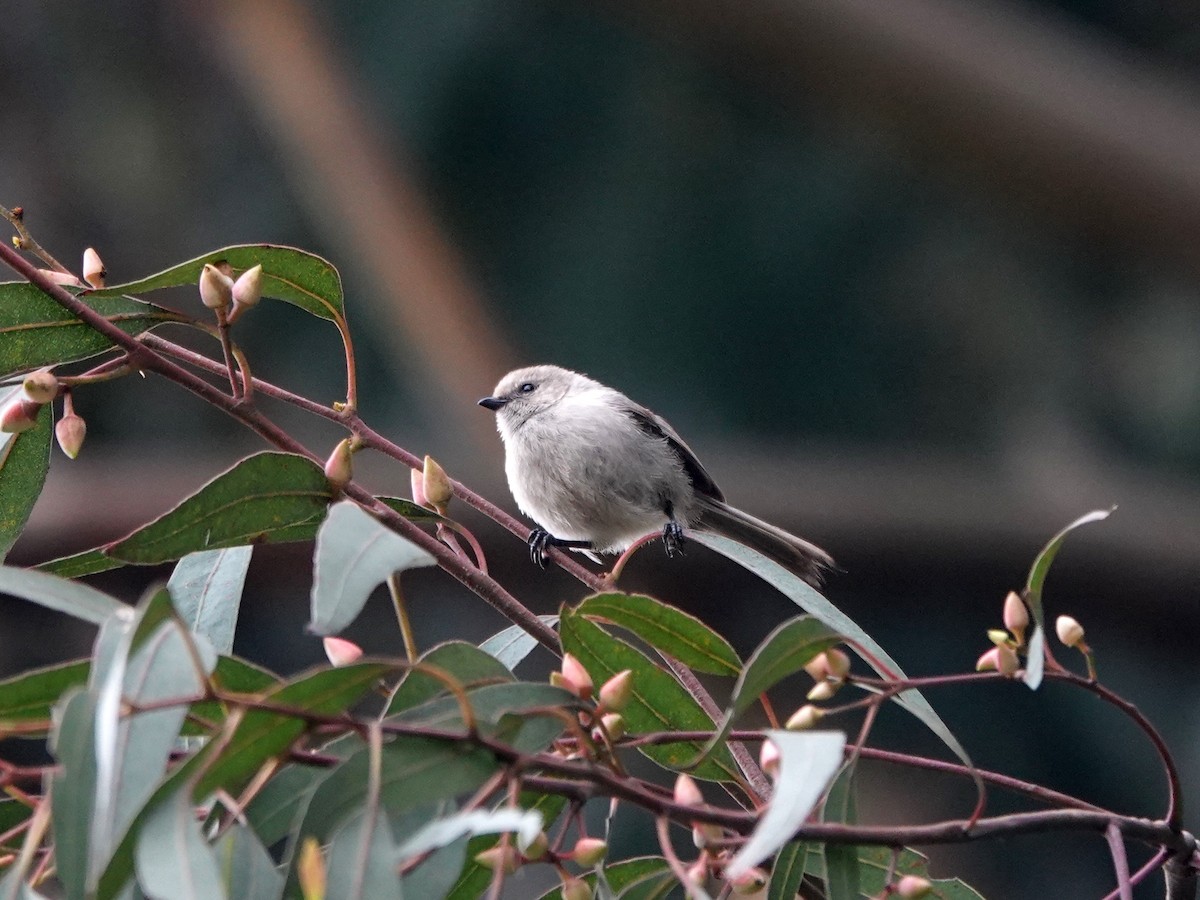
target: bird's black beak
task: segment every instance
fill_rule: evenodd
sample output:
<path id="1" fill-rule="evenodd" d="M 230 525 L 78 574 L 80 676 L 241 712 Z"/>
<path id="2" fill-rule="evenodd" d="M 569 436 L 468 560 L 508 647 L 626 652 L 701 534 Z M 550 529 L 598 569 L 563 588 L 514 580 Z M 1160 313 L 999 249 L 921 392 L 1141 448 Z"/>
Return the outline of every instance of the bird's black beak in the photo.
<path id="1" fill-rule="evenodd" d="M 507 399 L 494 397 L 486 397 L 478 401 L 478 405 L 492 411 L 496 411 L 503 407 L 508 402 Z"/>

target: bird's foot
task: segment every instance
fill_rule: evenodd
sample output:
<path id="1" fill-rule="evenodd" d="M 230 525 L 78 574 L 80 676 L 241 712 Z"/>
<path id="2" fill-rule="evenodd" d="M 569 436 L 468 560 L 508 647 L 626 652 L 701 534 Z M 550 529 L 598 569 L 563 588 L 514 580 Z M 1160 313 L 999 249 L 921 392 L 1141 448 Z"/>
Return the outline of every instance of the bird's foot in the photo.
<path id="1" fill-rule="evenodd" d="M 662 537 L 666 552 L 669 558 L 674 556 L 677 553 L 684 555 L 683 547 L 685 540 L 683 527 L 679 523 L 672 520 L 667 523 L 663 530 Z"/>
<path id="2" fill-rule="evenodd" d="M 552 547 L 586 550 L 592 549 L 592 542 L 587 540 L 572 540 L 556 538 L 544 529 L 536 528 L 529 534 L 528 545 L 531 561 L 541 568 L 545 569 L 548 556 L 548 549 Z"/>

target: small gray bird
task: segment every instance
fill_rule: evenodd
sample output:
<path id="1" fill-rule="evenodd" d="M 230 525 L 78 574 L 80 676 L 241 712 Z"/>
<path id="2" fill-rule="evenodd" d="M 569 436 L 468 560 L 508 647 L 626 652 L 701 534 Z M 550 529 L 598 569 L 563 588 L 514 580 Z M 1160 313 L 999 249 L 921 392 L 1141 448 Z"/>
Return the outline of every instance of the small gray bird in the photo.
<path id="1" fill-rule="evenodd" d="M 479 405 L 497 413 L 497 426 L 506 448 L 506 473 L 509 487 L 521 510 L 539 525 L 528 538 L 532 560 L 544 567 L 546 547 L 553 546 L 605 553 L 619 553 L 640 538 L 660 529 L 667 552 L 670 556 L 683 545 L 683 528 L 690 527 L 719 534 L 758 550 L 817 587 L 834 561 L 823 549 L 726 504 L 722 492 L 681 437 L 665 420 L 620 393 L 581 374 L 549 364 L 512 370 Z"/>

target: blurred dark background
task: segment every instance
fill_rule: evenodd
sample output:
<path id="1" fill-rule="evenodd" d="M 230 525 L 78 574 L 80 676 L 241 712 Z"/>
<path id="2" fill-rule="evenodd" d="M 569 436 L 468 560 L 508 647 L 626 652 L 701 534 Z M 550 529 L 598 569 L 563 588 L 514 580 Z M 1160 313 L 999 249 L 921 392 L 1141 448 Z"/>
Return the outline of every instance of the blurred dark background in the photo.
<path id="1" fill-rule="evenodd" d="M 1079 513 L 1119 504 L 1116 515 L 1071 537 L 1047 584 L 1048 610 L 1082 619 L 1105 681 L 1156 720 L 1181 763 L 1191 810 L 1200 802 L 1197 705 L 1200 549 L 1200 16 L 1195 4 L 1118 0 L 840 0 L 609 0 L 308 3 L 279 0 L 78 3 L 8 0 L 0 33 L 0 204 L 24 206 L 33 235 L 67 263 L 96 246 L 116 283 L 230 243 L 288 243 L 328 256 L 342 271 L 364 381 L 362 411 L 370 423 L 510 507 L 491 416 L 473 405 L 510 366 L 547 360 L 588 372 L 665 414 L 697 450 L 732 501 L 828 547 L 844 568 L 827 593 L 915 674 L 969 668 L 1040 545 Z M 90 435 L 77 463 L 55 454 L 47 490 L 10 562 L 29 564 L 123 535 L 261 445 L 172 386 L 129 378 L 76 396 Z M 1163 780 L 1144 741 L 1098 702 L 1051 686 L 1036 695 L 1014 685 L 931 696 L 978 762 L 1133 813 L 1162 814 Z M 933 852 L 935 875 L 961 874 L 989 897 L 1101 897 L 1115 885 L 1102 839 L 1052 837 Z M 652 547 L 632 564 L 628 583 L 696 612 L 748 651 L 795 608 L 701 548 L 668 565 Z M 284 673 L 320 661 L 320 643 L 305 635 L 308 547 L 256 552 L 236 649 Z M 284 304 L 265 304 L 237 327 L 258 375 L 327 402 L 344 390 L 336 331 Z M 892 823 L 966 814 L 970 793 L 874 765 L 865 771 L 864 818 Z M 5 672 L 88 652 L 91 630 L 3 599 L 0 668 Z M 409 579 L 422 642 L 487 636 L 506 624 L 446 576 L 422 572 Z M 519 543 L 468 512 L 497 573 L 540 613 L 582 596 L 576 581 L 529 568 Z M 386 600 L 347 633 L 375 652 L 399 652 Z M 940 753 L 912 721 L 896 713 L 880 723 L 880 743 Z M 362 459 L 359 472 L 376 489 L 405 493 L 409 476 L 400 466 Z M 129 600 L 165 571 L 129 570 L 96 581 Z M 272 410 L 314 448 L 332 447 L 337 433 L 285 410 Z"/>

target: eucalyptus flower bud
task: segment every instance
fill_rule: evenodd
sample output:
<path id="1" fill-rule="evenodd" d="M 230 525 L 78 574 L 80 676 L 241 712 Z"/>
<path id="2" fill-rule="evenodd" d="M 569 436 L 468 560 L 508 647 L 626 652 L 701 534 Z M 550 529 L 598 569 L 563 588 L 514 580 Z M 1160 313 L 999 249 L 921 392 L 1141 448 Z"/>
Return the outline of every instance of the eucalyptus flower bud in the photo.
<path id="1" fill-rule="evenodd" d="M 704 803 L 703 796 L 694 779 L 685 773 L 680 773 L 677 777 L 674 787 L 673 797 L 676 804 L 686 806 L 696 806 Z"/>
<path id="2" fill-rule="evenodd" d="M 808 692 L 806 696 L 808 700 L 816 702 L 826 701 L 832 698 L 838 691 L 839 685 L 829 681 L 820 681 Z"/>
<path id="3" fill-rule="evenodd" d="M 573 877 L 569 877 L 563 880 L 561 891 L 561 896 L 562 900 L 592 900 L 594 895 L 592 887 L 584 879 Z"/>
<path id="4" fill-rule="evenodd" d="M 627 669 L 619 672 L 607 680 L 601 688 L 598 696 L 600 705 L 603 709 L 615 712 L 623 710 L 628 704 L 633 695 L 633 675 L 632 670 Z"/>
<path id="5" fill-rule="evenodd" d="M 1082 626 L 1077 620 L 1070 616 L 1065 615 L 1057 617 L 1055 625 L 1057 637 L 1066 647 L 1083 647 L 1084 630 Z"/>
<path id="6" fill-rule="evenodd" d="M 603 860 L 607 854 L 608 846 L 606 842 L 597 838 L 584 837 L 577 841 L 570 855 L 571 859 L 581 866 L 590 867 L 595 865 Z"/>
<path id="7" fill-rule="evenodd" d="M 204 264 L 199 279 L 199 290 L 203 304 L 208 308 L 216 310 L 227 308 L 232 301 L 233 280 L 212 264 Z"/>
<path id="8" fill-rule="evenodd" d="M 79 280 L 74 274 L 67 272 L 62 272 L 50 269 L 38 268 L 38 273 L 55 284 L 66 286 L 83 287 L 84 283 Z"/>
<path id="9" fill-rule="evenodd" d="M 69 458 L 73 460 L 77 458 L 85 439 L 86 433 L 86 423 L 84 419 L 72 412 L 68 412 L 59 419 L 55 426 L 55 436 L 62 452 Z"/>
<path id="10" fill-rule="evenodd" d="M 817 725 L 825 715 L 825 711 L 818 707 L 811 704 L 807 704 L 798 709 L 786 722 L 785 728 L 789 730 L 807 730 Z"/>
<path id="11" fill-rule="evenodd" d="M 771 740 L 764 740 L 760 750 L 760 766 L 765 774 L 772 778 L 778 777 L 780 762 L 780 752 L 777 746 Z"/>
<path id="12" fill-rule="evenodd" d="M 41 405 L 30 401 L 20 395 L 9 401 L 0 411 L 0 432 L 9 433 L 20 433 L 31 429 L 36 426 Z"/>
<path id="13" fill-rule="evenodd" d="M 918 900 L 927 896 L 932 892 L 933 886 L 927 879 L 918 876 L 908 875 L 901 878 L 895 885 L 895 894 L 904 900 Z"/>
<path id="14" fill-rule="evenodd" d="M 618 741 L 626 734 L 627 728 L 624 718 L 618 713 L 611 712 L 605 714 L 600 718 L 604 728 L 604 733 L 598 733 L 594 736 L 597 743 L 602 743 L 605 733 L 611 741 Z"/>
<path id="15" fill-rule="evenodd" d="M 99 289 L 105 286 L 106 271 L 98 252 L 89 246 L 84 252 L 82 270 L 83 278 L 92 288 Z"/>
<path id="16" fill-rule="evenodd" d="M 334 492 L 339 492 L 344 489 L 353 476 L 352 452 L 350 448 L 350 439 L 343 439 L 337 444 L 325 463 L 324 470 L 327 479 Z"/>
<path id="17" fill-rule="evenodd" d="M 364 654 L 362 648 L 354 642 L 341 638 L 330 636 L 323 639 L 323 644 L 325 652 L 332 665 L 336 667 L 346 666 L 355 662 Z"/>
<path id="18" fill-rule="evenodd" d="M 562 659 L 560 671 L 551 673 L 550 682 L 557 686 L 584 700 L 589 699 L 592 695 L 594 685 L 590 676 L 581 663 L 571 653 L 565 653 Z"/>
<path id="19" fill-rule="evenodd" d="M 766 886 L 768 879 L 767 873 L 762 868 L 752 868 L 730 882 L 733 893 L 740 895 L 750 895 L 758 893 Z"/>
<path id="20" fill-rule="evenodd" d="M 518 863 L 517 854 L 514 848 L 506 843 L 501 843 L 479 853 L 474 857 L 474 861 L 482 867 L 492 871 L 501 870 L 509 875 L 516 870 Z"/>
<path id="21" fill-rule="evenodd" d="M 424 488 L 423 471 L 416 469 L 410 469 L 410 483 L 413 502 L 419 506 L 429 508 L 430 506 L 424 493 Z"/>
<path id="22" fill-rule="evenodd" d="M 432 457 L 425 455 L 422 475 L 423 491 L 427 503 L 444 516 L 450 500 L 453 495 L 450 479 L 443 469 Z"/>
<path id="23" fill-rule="evenodd" d="M 1024 644 L 1025 636 L 1025 631 L 1029 624 L 1029 615 L 1026 605 L 1020 596 L 1015 592 L 1010 591 L 1005 599 L 1003 609 L 1003 619 L 1005 627 L 1014 637 L 1019 647 Z"/>
<path id="24" fill-rule="evenodd" d="M 980 656 L 976 664 L 976 671 L 997 671 L 1006 677 L 1010 677 L 1018 670 L 1019 662 L 1015 652 L 1012 648 L 1006 645 L 997 645 Z"/>
<path id="25" fill-rule="evenodd" d="M 57 397 L 60 389 L 60 384 L 56 376 L 48 368 L 29 373 L 22 382 L 23 396 L 31 402 L 39 405 L 43 405 L 52 401 Z"/>
<path id="26" fill-rule="evenodd" d="M 837 648 L 832 648 L 815 656 L 804 668 L 816 681 L 829 680 L 840 682 L 844 680 L 850 670 L 850 660 L 845 652 Z"/>
<path id="27" fill-rule="evenodd" d="M 258 303 L 262 295 L 263 270 L 260 263 L 243 272 L 233 283 L 231 290 L 233 300 L 240 306 L 244 308 L 251 308 Z"/>
<path id="28" fill-rule="evenodd" d="M 522 855 L 528 860 L 535 861 L 544 857 L 549 847 L 548 838 L 544 831 L 540 831 L 523 851 Z"/>

